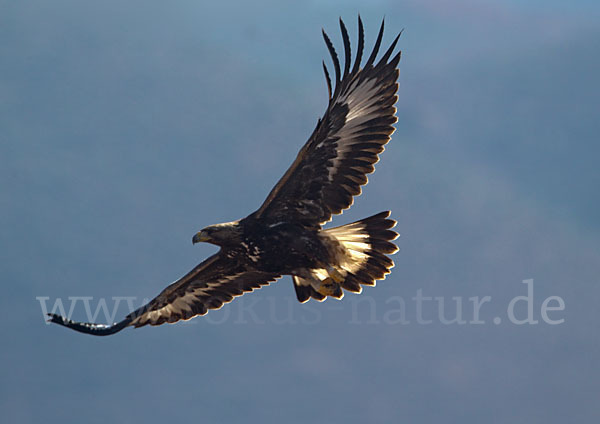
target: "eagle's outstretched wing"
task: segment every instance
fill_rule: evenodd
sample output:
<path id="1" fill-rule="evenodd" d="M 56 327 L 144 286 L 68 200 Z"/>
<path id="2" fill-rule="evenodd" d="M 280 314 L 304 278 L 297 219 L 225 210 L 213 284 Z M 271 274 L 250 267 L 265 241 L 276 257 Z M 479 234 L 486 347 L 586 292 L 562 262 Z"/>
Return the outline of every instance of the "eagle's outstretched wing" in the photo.
<path id="1" fill-rule="evenodd" d="M 244 266 L 225 256 L 217 253 L 200 264 L 182 278 L 168 286 L 154 299 L 146 305 L 131 313 L 121 322 L 109 325 L 76 322 L 55 314 L 49 314 L 50 321 L 83 333 L 98 335 L 108 335 L 113 334 L 129 326 L 140 327 L 146 325 L 157 325 L 191 319 L 196 316 L 206 314 L 209 309 L 219 309 L 224 303 L 228 303 L 235 297 L 259 288 L 276 280 L 279 275 L 253 271 L 247 271 Z"/>
<path id="2" fill-rule="evenodd" d="M 390 59 L 399 37 L 400 33 L 378 62 L 374 64 L 382 39 L 384 27 L 383 21 L 372 53 L 363 67 L 360 66 L 364 44 L 364 32 L 362 22 L 358 17 L 359 35 L 356 59 L 351 69 L 351 53 L 349 37 L 344 24 L 340 18 L 340 26 L 344 43 L 345 59 L 343 74 L 333 45 L 323 30 L 323 35 L 335 67 L 335 86 L 333 92 L 328 70 L 323 62 L 329 93 L 329 102 L 327 110 L 308 141 L 300 151 L 295 161 L 270 193 L 264 203 L 254 214 L 258 217 L 292 219 L 310 227 L 318 227 L 352 204 L 354 196 L 360 194 L 362 185 L 367 183 L 366 175 L 374 171 L 374 166 L 394 130 L 393 125 L 397 120 L 394 104 L 397 100 L 399 52 Z"/>

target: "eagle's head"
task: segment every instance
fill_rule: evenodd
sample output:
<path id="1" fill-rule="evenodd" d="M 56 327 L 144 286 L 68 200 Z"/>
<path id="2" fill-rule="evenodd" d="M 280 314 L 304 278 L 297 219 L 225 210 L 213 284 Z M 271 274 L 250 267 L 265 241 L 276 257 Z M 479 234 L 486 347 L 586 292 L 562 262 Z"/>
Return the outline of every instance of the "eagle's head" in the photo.
<path id="1" fill-rule="evenodd" d="M 212 225 L 205 228 L 195 234 L 192 240 L 193 244 L 200 242 L 206 242 L 220 246 L 224 246 L 238 244 L 242 241 L 242 233 L 243 231 L 239 220 L 237 221 L 229 222 Z"/>

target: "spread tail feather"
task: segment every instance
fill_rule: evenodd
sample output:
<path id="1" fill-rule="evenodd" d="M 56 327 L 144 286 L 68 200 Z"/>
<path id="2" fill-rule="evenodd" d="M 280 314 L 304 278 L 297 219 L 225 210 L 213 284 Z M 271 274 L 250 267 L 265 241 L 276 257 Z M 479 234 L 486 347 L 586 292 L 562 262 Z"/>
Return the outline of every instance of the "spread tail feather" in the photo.
<path id="1" fill-rule="evenodd" d="M 376 281 L 384 279 L 394 265 L 393 261 L 387 256 L 396 252 L 399 248 L 390 241 L 398 238 L 398 233 L 391 230 L 396 224 L 395 220 L 388 219 L 390 212 L 386 211 L 353 223 L 338 227 L 327 229 L 321 233 L 336 251 L 336 263 L 330 264 L 330 269 L 324 269 L 310 270 L 310 276 L 293 276 L 294 285 L 299 302 L 304 302 L 312 297 L 321 302 L 328 296 L 339 298 L 344 297 L 341 289 L 360 294 L 363 285 L 374 286 Z"/>

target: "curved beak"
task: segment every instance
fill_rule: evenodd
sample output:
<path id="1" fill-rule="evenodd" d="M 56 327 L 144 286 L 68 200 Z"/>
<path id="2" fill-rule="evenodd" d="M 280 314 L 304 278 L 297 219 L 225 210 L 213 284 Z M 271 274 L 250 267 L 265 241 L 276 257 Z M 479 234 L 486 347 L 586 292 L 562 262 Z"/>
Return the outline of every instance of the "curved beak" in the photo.
<path id="1" fill-rule="evenodd" d="M 204 231 L 200 231 L 193 236 L 192 243 L 195 244 L 201 242 L 206 242 L 210 240 L 210 238 L 206 232 Z"/>

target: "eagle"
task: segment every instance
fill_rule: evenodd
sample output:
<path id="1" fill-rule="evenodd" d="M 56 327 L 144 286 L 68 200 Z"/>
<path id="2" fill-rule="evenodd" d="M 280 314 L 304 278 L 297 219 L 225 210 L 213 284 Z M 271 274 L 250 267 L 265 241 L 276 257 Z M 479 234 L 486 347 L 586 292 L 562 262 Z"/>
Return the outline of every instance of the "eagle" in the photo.
<path id="1" fill-rule="evenodd" d="M 284 275 L 291 275 L 297 300 L 303 303 L 312 298 L 322 302 L 329 296 L 340 300 L 346 291 L 360 294 L 363 286 L 372 286 L 387 275 L 394 264 L 389 256 L 399 250 L 393 242 L 399 235 L 391 229 L 396 223 L 386 211 L 346 225 L 324 229 L 323 225 L 352 205 L 354 196 L 358 196 L 395 129 L 400 52 L 394 53 L 401 31 L 384 53 L 376 62 L 384 31 L 383 20 L 371 54 L 363 65 L 364 29 L 359 15 L 358 20 L 358 46 L 353 63 L 349 36 L 344 21 L 339 20 L 344 50 L 344 63 L 342 68 L 333 44 L 323 29 L 322 34 L 333 64 L 335 81 L 334 85 L 324 60 L 323 65 L 328 91 L 328 105 L 325 113 L 289 168 L 258 209 L 243 219 L 209 226 L 196 233 L 192 243 L 205 242 L 219 246 L 219 250 L 169 286 L 147 304 L 127 315 L 122 321 L 109 325 L 73 321 L 57 314 L 49 314 L 49 321 L 83 333 L 100 336 L 111 335 L 127 327 L 153 326 L 187 320 L 222 306 L 237 297 L 272 283 Z"/>

